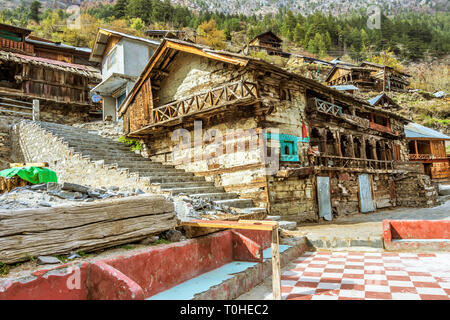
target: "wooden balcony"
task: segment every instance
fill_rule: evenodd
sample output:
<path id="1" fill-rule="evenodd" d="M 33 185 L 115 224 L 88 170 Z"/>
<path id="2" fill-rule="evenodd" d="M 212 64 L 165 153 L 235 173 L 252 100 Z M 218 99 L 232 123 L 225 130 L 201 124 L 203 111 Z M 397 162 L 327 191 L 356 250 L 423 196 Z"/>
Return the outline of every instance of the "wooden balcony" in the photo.
<path id="1" fill-rule="evenodd" d="M 334 156 L 325 155 L 315 157 L 314 162 L 315 166 L 321 169 L 358 169 L 355 171 L 364 171 L 383 170 L 385 171 L 394 169 L 394 161 L 387 161 L 368 159 L 353 158 Z"/>
<path id="2" fill-rule="evenodd" d="M 314 100 L 317 111 L 335 116 L 342 116 L 342 107 L 339 106 L 334 104 L 320 99 L 316 97 L 315 96 Z"/>
<path id="3" fill-rule="evenodd" d="M 381 125 L 374 122 L 370 122 L 370 129 L 376 130 L 379 131 L 388 133 L 392 133 L 392 131 L 390 127 Z"/>
<path id="4" fill-rule="evenodd" d="M 34 48 L 32 45 L 25 43 L 2 38 L 0 38 L 0 48 L 3 49 L 8 49 L 14 51 L 26 53 L 34 53 Z"/>
<path id="5" fill-rule="evenodd" d="M 207 92 L 190 96 L 180 100 L 155 108 L 151 110 L 151 118 L 150 120 L 151 126 L 162 125 L 167 125 L 172 122 L 176 122 L 186 117 L 208 112 L 234 104 L 245 104 L 256 103 L 258 100 L 258 93 L 256 84 L 243 81 L 238 81 L 236 82 L 228 83 L 222 86 L 213 89 Z"/>
<path id="6" fill-rule="evenodd" d="M 442 160 L 449 159 L 449 157 L 442 157 L 432 154 L 409 154 L 409 160 L 414 160 L 418 161 L 425 160 L 423 161 L 432 160 Z"/>

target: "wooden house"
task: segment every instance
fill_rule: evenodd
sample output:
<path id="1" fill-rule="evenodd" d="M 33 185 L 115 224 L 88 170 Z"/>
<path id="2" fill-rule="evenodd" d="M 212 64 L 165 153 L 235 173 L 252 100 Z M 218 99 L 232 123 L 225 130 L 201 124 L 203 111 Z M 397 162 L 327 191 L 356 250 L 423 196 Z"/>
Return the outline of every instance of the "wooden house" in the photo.
<path id="1" fill-rule="evenodd" d="M 242 199 L 251 199 L 255 205 L 267 209 L 267 213 L 302 222 L 323 219 L 330 220 L 336 215 L 371 212 L 380 208 L 401 205 L 417 205 L 417 201 L 432 201 L 418 195 L 424 192 L 418 184 L 411 184 L 411 180 L 417 179 L 418 167 L 408 161 L 408 152 L 403 129 L 408 120 L 397 114 L 331 88 L 258 59 L 172 39 L 165 39 L 152 57 L 119 110 L 119 115 L 123 120 L 124 135 L 141 140 L 147 148 L 150 159 L 173 165 L 201 176 L 230 192 L 237 193 Z M 396 180 L 398 174 L 402 179 Z"/>
<path id="2" fill-rule="evenodd" d="M 248 53 L 253 52 L 263 51 L 270 55 L 276 55 L 289 58 L 291 54 L 286 52 L 283 52 L 282 47 L 282 40 L 271 31 L 267 31 L 257 36 L 250 41 L 248 45 L 245 49 L 244 52 Z"/>
<path id="3" fill-rule="evenodd" d="M 437 131 L 415 123 L 409 123 L 405 128 L 406 139 L 407 139 L 409 146 L 409 160 L 413 162 L 421 163 L 423 167 L 424 172 L 433 179 L 450 179 L 450 155 L 446 153 L 446 142 L 450 142 L 450 137 Z"/>
<path id="4" fill-rule="evenodd" d="M 81 49 L 35 38 L 28 39 L 31 30 L 0 24 L 0 96 L 17 100 L 30 101 L 34 99 L 40 100 L 42 120 L 69 123 L 89 121 L 92 112 L 98 106 L 91 100 L 90 88 L 101 80 L 99 70 L 92 66 L 78 63 L 86 53 L 80 53 Z"/>
<path id="5" fill-rule="evenodd" d="M 348 64 L 336 64 L 330 71 L 327 77 L 326 81 L 328 85 L 339 85 L 352 84 L 363 90 L 377 91 L 381 92 L 388 91 L 406 91 L 409 84 L 408 78 L 411 77 L 407 74 L 390 67 L 365 61 L 356 66 Z"/>

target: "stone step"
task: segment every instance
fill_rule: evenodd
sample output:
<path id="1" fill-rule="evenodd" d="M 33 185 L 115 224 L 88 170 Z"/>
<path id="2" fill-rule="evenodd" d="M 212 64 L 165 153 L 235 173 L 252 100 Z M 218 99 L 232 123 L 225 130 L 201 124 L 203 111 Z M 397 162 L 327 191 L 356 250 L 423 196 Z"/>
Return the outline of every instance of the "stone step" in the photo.
<path id="1" fill-rule="evenodd" d="M 145 177 L 149 177 L 158 178 L 158 177 L 162 178 L 167 177 L 180 177 L 184 182 L 185 177 L 192 177 L 194 173 L 186 172 L 170 172 L 166 171 L 150 170 L 142 170 L 138 171 L 129 171 L 135 173 L 139 173 L 139 176 Z M 155 180 L 151 180 L 152 182 Z"/>
<path id="2" fill-rule="evenodd" d="M 226 200 L 221 200 L 213 201 L 213 203 L 217 205 L 230 207 L 239 208 L 250 208 L 254 205 L 252 200 L 248 199 L 228 199 Z"/>
<path id="3" fill-rule="evenodd" d="M 145 173 L 143 173 L 139 176 L 149 178 L 151 184 L 152 183 L 163 183 L 178 182 L 199 181 L 204 181 L 204 177 L 198 176 L 169 176 L 153 175 Z"/>
<path id="4" fill-rule="evenodd" d="M 209 186 L 214 186 L 214 182 L 204 181 L 185 181 L 181 182 L 174 182 L 155 184 L 159 185 L 161 189 L 176 188 L 196 187 Z"/>
<path id="5" fill-rule="evenodd" d="M 172 166 L 173 167 L 162 165 L 164 164 L 153 163 L 149 161 L 116 161 L 112 160 L 107 162 L 108 163 L 114 163 L 120 166 L 120 167 L 124 167 L 132 169 L 161 169 L 174 170 L 179 172 L 183 172 L 185 171 L 181 169 L 177 169 Z"/>
<path id="6" fill-rule="evenodd" d="M 265 219 L 265 220 L 274 221 L 281 221 L 281 216 L 267 216 Z"/>
<path id="7" fill-rule="evenodd" d="M 212 201 L 220 200 L 235 199 L 239 198 L 239 194 L 235 193 L 232 193 L 220 192 L 218 193 L 207 193 L 193 194 L 189 195 L 194 198 L 196 197 L 204 199 L 208 199 Z"/>
<path id="8" fill-rule="evenodd" d="M 121 152 L 133 154 L 136 154 L 127 147 L 116 146 L 100 143 L 94 143 L 90 145 L 74 144 L 76 143 L 69 142 L 66 140 L 63 141 L 68 142 L 69 147 L 81 150 L 91 151 L 96 151 L 101 150 L 105 152 L 109 151 L 109 152 L 113 151 L 117 152 Z"/>
<path id="9" fill-rule="evenodd" d="M 208 186 L 206 187 L 197 187 L 177 188 L 162 188 L 161 191 L 165 193 L 167 193 L 173 196 L 183 194 L 207 193 L 225 192 L 223 187 L 212 187 Z"/>
<path id="10" fill-rule="evenodd" d="M 280 221 L 278 222 L 279 228 L 287 230 L 295 230 L 297 226 L 297 223 L 292 221 Z"/>

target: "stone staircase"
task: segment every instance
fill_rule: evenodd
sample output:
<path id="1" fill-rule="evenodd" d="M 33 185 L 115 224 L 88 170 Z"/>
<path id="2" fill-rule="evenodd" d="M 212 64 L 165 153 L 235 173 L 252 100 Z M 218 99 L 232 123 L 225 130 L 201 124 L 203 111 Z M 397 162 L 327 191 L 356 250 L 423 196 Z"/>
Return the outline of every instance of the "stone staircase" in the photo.
<path id="1" fill-rule="evenodd" d="M 150 185 L 152 192 L 176 196 L 184 194 L 192 197 L 204 199 L 211 201 L 216 206 L 224 206 L 234 208 L 239 208 L 242 213 L 253 213 L 265 211 L 263 208 L 255 208 L 252 200 L 246 199 L 240 199 L 238 194 L 226 192 L 223 187 L 215 186 L 213 182 L 205 181 L 204 177 L 196 176 L 192 173 L 181 169 L 176 169 L 173 165 L 169 165 L 158 162 L 154 162 L 130 151 L 129 147 L 117 141 L 102 137 L 86 129 L 53 123 L 44 122 L 34 123 L 47 132 L 65 142 L 69 148 L 91 162 L 98 163 L 121 170 L 126 170 L 131 174 L 135 175 L 140 180 L 146 181 Z"/>

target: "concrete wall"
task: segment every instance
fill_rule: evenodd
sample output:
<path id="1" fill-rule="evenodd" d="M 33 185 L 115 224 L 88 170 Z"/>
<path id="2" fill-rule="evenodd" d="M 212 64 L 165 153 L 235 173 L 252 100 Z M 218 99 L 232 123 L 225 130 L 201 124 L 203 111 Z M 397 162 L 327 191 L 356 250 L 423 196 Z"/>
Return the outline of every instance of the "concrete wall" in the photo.
<path id="1" fill-rule="evenodd" d="M 124 47 L 123 43 L 124 43 L 123 39 L 117 43 L 114 48 L 115 48 L 116 53 L 115 54 L 115 63 L 108 68 L 107 63 L 108 58 L 107 60 L 108 55 L 104 57 L 103 61 L 102 62 L 102 79 L 104 80 L 111 76 L 114 73 L 124 74 L 125 70 L 125 63 L 124 65 L 125 57 Z M 113 50 L 115 49 L 111 50 L 110 49 L 109 55 Z"/>
<path id="2" fill-rule="evenodd" d="M 139 42 L 124 38 L 121 41 L 123 46 L 125 63 L 124 72 L 126 75 L 138 77 L 141 73 L 144 68 L 147 64 L 150 58 L 149 53 L 149 47 L 141 42 Z M 152 46 L 152 52 L 155 50 Z"/>

